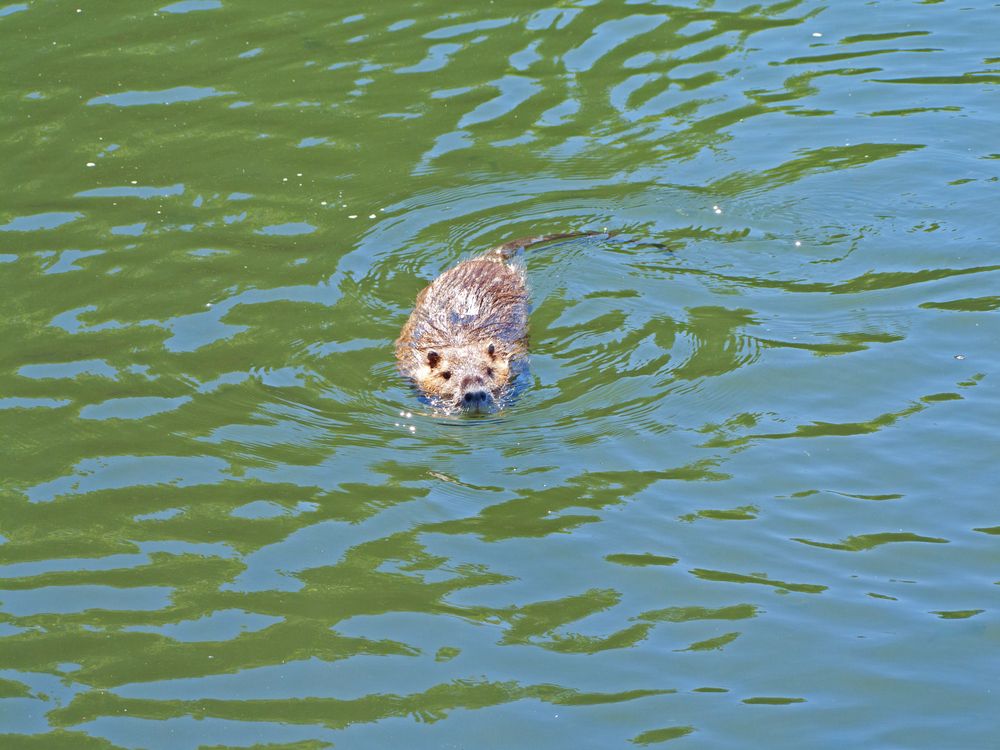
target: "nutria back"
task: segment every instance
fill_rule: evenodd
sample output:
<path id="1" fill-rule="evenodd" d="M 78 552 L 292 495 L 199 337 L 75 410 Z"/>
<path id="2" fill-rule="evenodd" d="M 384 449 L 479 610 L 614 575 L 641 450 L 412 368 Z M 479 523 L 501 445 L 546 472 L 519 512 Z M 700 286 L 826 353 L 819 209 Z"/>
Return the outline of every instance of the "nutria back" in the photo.
<path id="1" fill-rule="evenodd" d="M 415 307 L 395 344 L 397 363 L 402 374 L 410 378 L 432 404 L 447 411 L 491 411 L 499 407 L 527 353 L 528 295 L 523 268 L 509 261 L 515 251 L 545 241 L 589 235 L 594 232 L 579 232 L 525 238 L 508 242 L 472 259 L 464 261 L 440 275 L 418 295 Z"/>

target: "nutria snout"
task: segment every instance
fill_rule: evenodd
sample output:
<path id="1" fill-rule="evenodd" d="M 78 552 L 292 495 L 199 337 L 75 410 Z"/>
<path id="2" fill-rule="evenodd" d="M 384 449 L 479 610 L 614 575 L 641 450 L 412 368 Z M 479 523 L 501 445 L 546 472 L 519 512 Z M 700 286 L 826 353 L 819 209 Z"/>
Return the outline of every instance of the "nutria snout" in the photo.
<path id="1" fill-rule="evenodd" d="M 491 412 L 501 407 L 527 354 L 528 295 L 523 267 L 509 261 L 516 251 L 546 241 L 591 235 L 597 232 L 577 232 L 524 238 L 505 243 L 479 256 L 462 262 L 441 274 L 418 295 L 414 309 L 395 343 L 395 352 L 400 373 L 411 379 L 433 405 L 446 411 Z"/>
<path id="2" fill-rule="evenodd" d="M 477 375 L 467 375 L 462 379 L 460 387 L 461 391 L 461 407 L 466 410 L 476 412 L 491 411 L 496 405 L 496 399 L 485 378 Z"/>

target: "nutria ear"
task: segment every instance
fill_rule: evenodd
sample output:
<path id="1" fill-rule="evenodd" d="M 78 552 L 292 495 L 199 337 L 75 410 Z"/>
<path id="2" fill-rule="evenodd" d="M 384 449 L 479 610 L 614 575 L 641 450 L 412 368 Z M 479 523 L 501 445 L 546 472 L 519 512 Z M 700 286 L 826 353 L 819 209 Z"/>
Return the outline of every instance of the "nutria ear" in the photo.
<path id="1" fill-rule="evenodd" d="M 435 351 L 430 351 L 427 355 L 427 359 L 429 366 L 433 369 L 439 364 L 440 360 L 440 355 Z"/>
<path id="2" fill-rule="evenodd" d="M 488 353 L 491 357 L 494 356 L 495 350 L 494 344 L 490 343 L 492 344 L 489 344 L 488 349 L 487 348 Z"/>

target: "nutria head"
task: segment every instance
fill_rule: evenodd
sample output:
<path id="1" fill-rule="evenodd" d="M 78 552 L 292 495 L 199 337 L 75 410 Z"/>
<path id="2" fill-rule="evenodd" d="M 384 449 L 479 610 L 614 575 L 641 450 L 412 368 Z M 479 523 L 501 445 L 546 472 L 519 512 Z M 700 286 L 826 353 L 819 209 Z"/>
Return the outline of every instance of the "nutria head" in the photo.
<path id="1" fill-rule="evenodd" d="M 411 355 L 414 359 L 411 377 L 432 402 L 448 410 L 459 410 L 469 412 L 487 412 L 495 410 L 511 379 L 511 360 L 514 353 L 493 342 L 472 342 L 461 344 L 446 344 L 430 349 L 414 348 Z"/>

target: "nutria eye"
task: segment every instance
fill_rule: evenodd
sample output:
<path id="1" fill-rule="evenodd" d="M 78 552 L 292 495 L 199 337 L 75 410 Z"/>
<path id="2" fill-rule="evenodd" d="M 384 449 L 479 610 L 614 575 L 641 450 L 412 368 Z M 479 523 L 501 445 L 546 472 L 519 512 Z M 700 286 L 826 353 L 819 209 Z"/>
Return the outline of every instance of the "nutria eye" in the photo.
<path id="1" fill-rule="evenodd" d="M 495 348 L 493 344 L 489 344 L 489 345 L 487 350 L 489 355 L 492 357 L 493 356 L 495 352 Z"/>
<path id="2" fill-rule="evenodd" d="M 436 367 L 439 363 L 440 359 L 440 355 L 435 351 L 430 351 L 427 355 L 427 360 L 429 365 L 432 369 Z"/>
<path id="3" fill-rule="evenodd" d="M 494 372 L 493 368 L 487 368 L 486 371 L 486 375 L 491 378 L 494 376 Z"/>
<path id="4" fill-rule="evenodd" d="M 441 377 L 445 379 L 446 380 L 450 379 L 451 375 L 451 371 L 446 371 L 441 373 Z"/>

